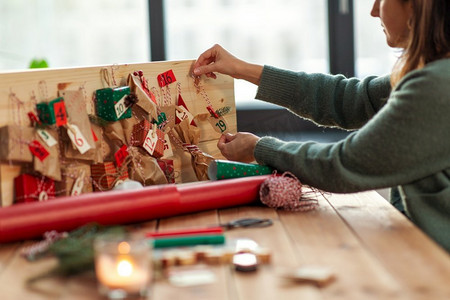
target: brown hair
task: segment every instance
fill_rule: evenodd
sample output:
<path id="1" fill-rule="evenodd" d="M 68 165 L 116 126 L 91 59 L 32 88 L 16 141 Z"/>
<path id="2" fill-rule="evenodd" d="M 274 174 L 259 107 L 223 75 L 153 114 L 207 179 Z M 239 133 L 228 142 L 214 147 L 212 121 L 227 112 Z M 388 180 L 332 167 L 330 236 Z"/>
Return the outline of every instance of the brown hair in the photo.
<path id="1" fill-rule="evenodd" d="M 409 24 L 411 27 L 410 36 L 408 44 L 394 67 L 391 77 L 391 85 L 394 87 L 400 80 L 404 76 L 411 71 L 422 68 L 428 63 L 448 56 L 450 52 L 450 0 L 405 0 L 411 2 L 412 10 L 412 18 Z"/>

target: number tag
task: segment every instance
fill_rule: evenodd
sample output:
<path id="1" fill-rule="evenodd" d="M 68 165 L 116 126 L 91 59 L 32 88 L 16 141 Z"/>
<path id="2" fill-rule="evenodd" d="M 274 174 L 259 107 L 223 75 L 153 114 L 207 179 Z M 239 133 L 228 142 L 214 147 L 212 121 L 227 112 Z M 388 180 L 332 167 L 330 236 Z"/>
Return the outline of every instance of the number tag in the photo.
<path id="1" fill-rule="evenodd" d="M 45 143 L 50 147 L 51 147 L 57 144 L 57 142 L 55 138 L 45 130 L 43 129 L 37 129 L 37 132 L 38 134 Z"/>
<path id="2" fill-rule="evenodd" d="M 157 76 L 157 80 L 160 87 L 163 87 L 174 82 L 176 82 L 176 79 L 172 70 L 169 70 Z"/>
<path id="3" fill-rule="evenodd" d="M 85 172 L 83 169 L 78 176 L 76 180 L 73 185 L 70 196 L 74 196 L 82 194 L 83 189 L 84 185 L 84 180 Z"/>
<path id="4" fill-rule="evenodd" d="M 91 149 L 91 147 L 84 136 L 76 125 L 74 125 L 68 124 L 68 128 L 67 132 L 73 144 L 78 150 L 81 154 L 83 154 L 89 150 Z"/>
<path id="5" fill-rule="evenodd" d="M 193 116 L 185 107 L 181 106 L 177 106 L 176 109 L 176 116 L 180 121 L 180 122 L 187 118 L 190 124 L 194 118 Z"/>
<path id="6" fill-rule="evenodd" d="M 213 127 L 215 131 L 222 134 L 227 132 L 228 131 L 228 127 L 226 121 L 221 117 L 217 119 L 211 116 L 207 118 L 209 119 L 208 120 Z"/>
<path id="7" fill-rule="evenodd" d="M 55 115 L 56 123 L 57 127 L 59 127 L 67 124 L 67 117 L 65 105 L 64 101 L 58 101 L 60 102 L 56 102 L 53 104 L 53 108 Z"/>
<path id="8" fill-rule="evenodd" d="M 150 129 L 144 141 L 143 148 L 151 155 L 153 155 L 153 153 L 156 147 L 158 140 L 158 138 L 157 133 Z"/>
<path id="9" fill-rule="evenodd" d="M 122 165 L 126 158 L 129 154 L 127 150 L 127 146 L 125 145 L 123 145 L 115 154 L 115 159 L 118 167 L 120 167 Z"/>
<path id="10" fill-rule="evenodd" d="M 46 149 L 46 148 L 41 145 L 38 140 L 34 140 L 29 144 L 29 148 L 33 155 L 37 157 L 41 162 L 45 160 L 49 155 L 50 154 Z"/>
<path id="11" fill-rule="evenodd" d="M 163 157 L 169 157 L 173 156 L 173 150 L 172 145 L 169 138 L 168 134 L 166 133 L 164 136 L 164 152 Z"/>
<path id="12" fill-rule="evenodd" d="M 127 108 L 125 104 L 125 98 L 129 95 L 124 95 L 114 106 L 117 118 L 120 118 L 127 110 Z"/>

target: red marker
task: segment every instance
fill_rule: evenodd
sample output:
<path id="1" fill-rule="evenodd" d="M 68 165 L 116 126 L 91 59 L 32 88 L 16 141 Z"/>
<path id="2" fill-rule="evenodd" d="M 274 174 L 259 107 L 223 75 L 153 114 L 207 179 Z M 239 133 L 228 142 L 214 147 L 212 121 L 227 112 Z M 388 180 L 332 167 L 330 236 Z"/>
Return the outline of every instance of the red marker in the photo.
<path id="1" fill-rule="evenodd" d="M 146 234 L 146 237 L 153 238 L 165 237 L 174 236 L 197 235 L 214 234 L 220 234 L 224 232 L 223 228 L 221 227 L 210 227 L 208 228 L 200 228 L 186 229 L 174 230 L 158 232 L 151 232 Z"/>

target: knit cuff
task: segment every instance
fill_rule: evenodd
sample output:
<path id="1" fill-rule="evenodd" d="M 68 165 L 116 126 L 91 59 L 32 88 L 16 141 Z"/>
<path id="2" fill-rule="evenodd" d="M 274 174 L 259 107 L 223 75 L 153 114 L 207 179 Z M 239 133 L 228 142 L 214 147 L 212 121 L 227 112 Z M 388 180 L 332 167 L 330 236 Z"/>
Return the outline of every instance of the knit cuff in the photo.
<path id="1" fill-rule="evenodd" d="M 264 66 L 259 85 L 255 98 L 261 100 L 286 107 L 288 105 L 290 105 L 295 94 L 295 87 L 297 86 L 298 76 L 295 72 L 291 72 L 266 65 Z"/>
<path id="2" fill-rule="evenodd" d="M 275 138 L 271 137 L 263 137 L 261 138 L 260 138 L 255 147 L 254 154 L 254 156 L 256 160 L 259 164 L 272 166 L 272 163 L 277 154 L 276 147 L 277 149 L 277 144 L 283 143 L 283 142 Z"/>

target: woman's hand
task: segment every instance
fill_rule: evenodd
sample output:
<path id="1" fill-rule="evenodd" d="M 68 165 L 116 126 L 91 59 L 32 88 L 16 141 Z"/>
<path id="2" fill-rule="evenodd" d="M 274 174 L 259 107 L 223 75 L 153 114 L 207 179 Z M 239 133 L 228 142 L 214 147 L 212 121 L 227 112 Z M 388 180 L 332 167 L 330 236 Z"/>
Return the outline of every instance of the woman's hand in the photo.
<path id="1" fill-rule="evenodd" d="M 255 161 L 254 152 L 255 147 L 260 138 L 254 134 L 243 132 L 244 133 L 233 134 L 228 133 L 221 136 L 218 142 L 217 147 L 221 152 L 223 156 L 229 160 L 242 162 L 249 163 Z"/>
<path id="2" fill-rule="evenodd" d="M 216 78 L 215 72 L 227 75 L 237 79 L 243 79 L 255 84 L 258 85 L 259 83 L 263 67 L 258 65 L 248 63 L 237 58 L 220 46 L 216 44 L 211 48 L 202 53 L 194 64 L 193 68 L 193 72 L 195 76 L 205 75 L 211 78 Z"/>

